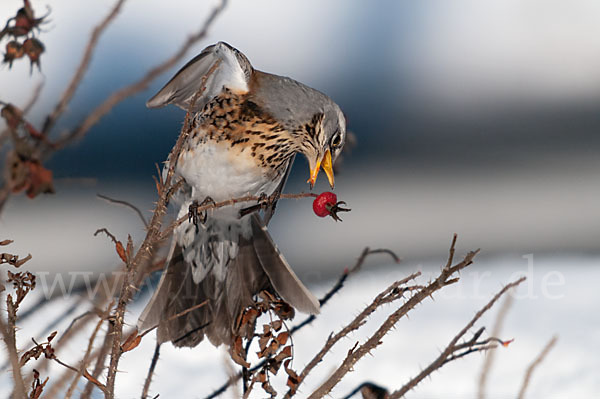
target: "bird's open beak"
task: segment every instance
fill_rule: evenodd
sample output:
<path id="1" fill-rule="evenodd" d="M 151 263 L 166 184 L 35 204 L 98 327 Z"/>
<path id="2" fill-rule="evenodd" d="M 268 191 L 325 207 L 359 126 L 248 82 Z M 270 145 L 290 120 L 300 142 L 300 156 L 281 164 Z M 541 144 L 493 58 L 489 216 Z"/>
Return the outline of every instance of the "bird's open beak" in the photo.
<path id="1" fill-rule="evenodd" d="M 326 174 L 331 188 L 335 187 L 334 186 L 334 177 L 332 159 L 330 150 L 328 149 L 322 159 L 317 161 L 315 166 L 311 168 L 310 173 L 310 177 L 307 182 L 310 183 L 311 190 L 315 183 L 320 170 L 322 168 Z"/>

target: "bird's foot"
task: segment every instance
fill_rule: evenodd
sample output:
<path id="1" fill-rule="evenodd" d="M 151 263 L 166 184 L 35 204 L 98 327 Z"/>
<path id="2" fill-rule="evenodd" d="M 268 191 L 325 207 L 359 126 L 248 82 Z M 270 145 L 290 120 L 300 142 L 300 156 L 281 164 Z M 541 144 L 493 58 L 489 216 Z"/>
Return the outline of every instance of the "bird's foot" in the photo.
<path id="1" fill-rule="evenodd" d="M 207 196 L 200 204 L 197 200 L 194 200 L 192 204 L 190 204 L 188 211 L 188 216 L 189 222 L 191 222 L 195 225 L 197 234 L 199 231 L 199 224 L 205 225 L 207 218 L 207 211 L 205 210 L 199 212 L 199 209 L 207 205 L 216 205 L 215 201 L 211 197 Z"/>

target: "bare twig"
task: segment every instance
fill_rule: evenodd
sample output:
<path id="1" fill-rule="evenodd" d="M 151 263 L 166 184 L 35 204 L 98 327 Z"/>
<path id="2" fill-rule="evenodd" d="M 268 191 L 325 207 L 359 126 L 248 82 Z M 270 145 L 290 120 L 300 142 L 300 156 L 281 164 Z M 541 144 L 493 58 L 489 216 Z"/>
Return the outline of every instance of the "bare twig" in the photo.
<path id="1" fill-rule="evenodd" d="M 331 334 L 321 349 L 305 367 L 298 376 L 298 381 L 295 387 L 290 389 L 286 394 L 285 398 L 291 398 L 297 389 L 302 383 L 310 372 L 314 369 L 340 340 L 352 332 L 358 329 L 365 324 L 367 317 L 371 315 L 374 311 L 382 305 L 393 301 L 402 298 L 404 293 L 411 288 L 401 286 L 421 275 L 421 272 L 415 272 L 407 277 L 392 284 L 378 295 L 375 298 L 370 304 L 349 323 L 336 334 Z"/>
<path id="2" fill-rule="evenodd" d="M 378 249 L 372 250 L 367 247 L 361 253 L 353 267 L 345 270 L 340 276 L 335 284 L 331 288 L 319 301 L 321 307 L 325 305 L 343 286 L 348 277 L 359 271 L 369 255 L 381 253 L 386 253 L 390 255 L 396 263 L 401 260 L 393 251 L 386 249 Z M 212 399 L 217 397 L 224 393 L 227 389 L 242 378 L 242 373 L 237 373 L 229 378 L 227 382 L 222 385 L 204 399 Z M 301 329 L 315 320 L 317 316 L 311 315 L 298 324 L 291 327 L 290 330 L 290 336 L 296 333 Z M 266 360 L 263 360 L 248 370 L 251 374 L 266 364 Z"/>
<path id="3" fill-rule="evenodd" d="M 107 196 L 101 194 L 97 194 L 97 197 L 106 201 L 110 203 L 115 204 L 122 205 L 131 209 L 135 212 L 136 212 L 139 217 L 144 225 L 145 229 L 146 228 L 148 227 L 148 223 L 142 212 L 141 212 L 139 208 L 132 204 L 126 201 L 122 200 L 114 199 Z"/>
<path id="4" fill-rule="evenodd" d="M 81 375 L 83 377 L 106 393 L 107 389 L 105 385 L 101 383 L 90 374 L 84 369 L 82 370 L 81 371 Z M 80 370 L 78 370 L 74 367 L 70 365 L 65 363 L 56 357 L 54 357 L 53 360 L 62 366 L 74 372 L 79 373 L 80 371 Z"/>
<path id="5" fill-rule="evenodd" d="M 31 109 L 35 104 L 39 98 L 39 97 L 44 86 L 44 81 L 42 80 L 37 84 L 32 92 L 31 96 L 27 103 L 22 107 L 23 113 L 23 115 L 26 115 Z"/>
<path id="6" fill-rule="evenodd" d="M 237 203 L 259 201 L 263 199 L 261 196 L 245 196 L 244 197 L 234 198 L 214 203 L 210 203 L 196 207 L 196 212 L 199 213 L 210 209 L 214 209 L 233 205 Z M 166 239 L 176 227 L 189 220 L 189 217 L 186 215 L 172 222 L 161 234 L 161 239 Z M 279 198 L 282 199 L 297 199 L 313 197 L 317 197 L 317 194 L 313 193 L 299 193 L 297 194 L 281 194 Z M 375 250 L 379 252 L 388 251 L 390 250 Z M 394 255 L 395 259 L 398 258 Z"/>
<path id="7" fill-rule="evenodd" d="M 99 39 L 101 35 L 119 13 L 126 0 L 117 0 L 112 9 L 100 23 L 94 27 L 79 65 L 69 84 L 63 93 L 59 101 L 52 112 L 47 116 L 42 129 L 42 134 L 47 135 L 54 125 L 56 121 L 66 109 L 87 70 Z"/>
<path id="8" fill-rule="evenodd" d="M 88 341 L 88 345 L 85 353 L 80 365 L 80 370 L 73 379 L 72 382 L 65 395 L 65 399 L 71 398 L 78 383 L 80 378 L 82 377 L 87 368 L 87 364 L 92 350 L 95 339 L 105 319 L 100 318 L 97 323 Z"/>
<path id="9" fill-rule="evenodd" d="M 4 319 L 0 316 L 0 333 L 7 348 L 8 355 L 10 360 L 14 386 L 14 393 L 17 398 L 26 398 L 26 392 L 25 385 L 20 365 L 18 352 L 16 346 L 16 342 L 15 325 L 11 326 L 6 323 Z"/>
<path id="10" fill-rule="evenodd" d="M 110 352 L 111 344 L 112 340 L 113 324 L 109 322 L 109 326 L 102 344 L 96 358 L 96 363 L 92 372 L 92 376 L 95 380 L 98 378 L 104 369 L 105 362 L 107 357 Z M 88 381 L 80 398 L 83 399 L 90 399 L 93 389 L 95 385 L 90 381 Z"/>
<path id="11" fill-rule="evenodd" d="M 484 359 L 484 363 L 480 374 L 478 386 L 478 399 L 485 399 L 486 393 L 486 388 L 488 376 L 495 358 L 495 351 L 488 351 Z M 496 337 L 500 335 L 505 318 L 513 303 L 513 296 L 507 295 L 504 300 L 501 307 L 498 312 L 494 325 L 491 331 L 491 336 Z"/>
<path id="12" fill-rule="evenodd" d="M 62 341 L 66 339 L 70 336 L 69 333 L 76 323 L 83 319 L 90 318 L 95 314 L 93 311 L 87 311 L 72 319 L 70 323 L 61 335 L 57 342 L 57 343 L 61 343 Z"/>
<path id="13" fill-rule="evenodd" d="M 425 378 L 448 362 L 472 352 L 470 348 L 476 343 L 476 339 L 464 344 L 457 344 L 481 317 L 486 312 L 495 304 L 497 300 L 509 290 L 525 281 L 525 277 L 522 277 L 517 280 L 506 285 L 483 307 L 478 311 L 475 315 L 451 341 L 438 357 L 427 367 L 420 372 L 416 377 L 412 378 L 409 382 L 399 389 L 390 394 L 390 399 L 400 398 L 415 387 Z M 466 347 L 469 348 L 467 353 L 456 355 L 457 350 L 461 350 Z M 488 349 L 491 347 L 484 347 L 483 349 Z"/>
<path id="14" fill-rule="evenodd" d="M 155 349 L 149 369 L 144 384 L 141 396 L 141 399 L 147 399 L 150 386 L 155 369 L 159 358 L 160 352 L 160 346 L 161 344 L 157 342 L 155 348 Z"/>
<path id="15" fill-rule="evenodd" d="M 44 81 L 42 81 L 37 84 L 32 92 L 31 96 L 27 102 L 22 108 L 22 115 L 26 115 L 36 103 L 41 93 L 41 91 L 44 85 Z M 11 131 L 10 127 L 5 128 L 0 135 L 0 148 L 4 143 L 11 135 Z"/>
<path id="16" fill-rule="evenodd" d="M 553 336 L 534 360 L 529 366 L 526 371 L 523 382 L 519 391 L 518 395 L 518 399 L 522 399 L 525 397 L 525 393 L 529 385 L 533 372 L 543 361 L 547 355 L 557 342 L 557 336 Z"/>
<path id="17" fill-rule="evenodd" d="M 400 262 L 400 258 L 392 251 L 388 249 L 378 249 L 372 250 L 366 247 L 361 254 L 353 267 L 344 271 L 336 283 L 319 301 L 320 306 L 322 306 L 328 302 L 337 292 L 343 288 L 345 282 L 349 276 L 359 271 L 367 257 L 370 255 L 381 253 L 385 253 L 390 255 L 396 263 Z M 290 334 L 293 334 L 302 328 L 311 323 L 316 319 L 316 315 L 310 315 L 303 321 L 298 324 L 291 327 Z"/>
<path id="18" fill-rule="evenodd" d="M 473 263 L 472 262 L 479 250 L 468 253 L 461 262 L 453 266 L 447 266 L 443 268 L 439 276 L 425 287 L 420 287 L 402 306 L 389 316 L 374 334 L 363 344 L 350 350 L 342 363 L 324 383 L 308 397 L 312 399 L 320 398 L 328 394 L 344 375 L 349 372 L 358 360 L 381 344 L 383 337 L 395 326 L 397 322 L 418 304 L 438 290 L 446 286 L 457 282 L 459 278 L 450 278 L 456 273 Z M 449 260 L 453 258 L 454 250 L 456 242 L 456 236 L 455 234 L 450 250 Z M 294 391 L 290 390 L 285 397 L 291 397 Z"/>
<path id="19" fill-rule="evenodd" d="M 76 127 L 58 140 L 56 144 L 59 149 L 75 140 L 83 137 L 90 128 L 94 125 L 115 106 L 125 99 L 147 88 L 153 80 L 169 69 L 174 66 L 185 56 L 192 46 L 205 37 L 209 29 L 216 18 L 226 6 L 228 0 L 222 0 L 220 4 L 215 7 L 204 23 L 199 31 L 188 37 L 188 38 L 173 56 L 150 70 L 141 79 L 134 83 L 122 88 L 111 95 L 101 104 L 88 114 L 82 122 Z"/>
<path id="20" fill-rule="evenodd" d="M 193 98 L 186 114 L 182 130 L 175 145 L 168 156 L 169 166 L 164 180 L 159 186 L 159 197 L 151 220 L 148 227 L 146 237 L 133 259 L 126 257 L 127 272 L 122 283 L 114 318 L 114 333 L 113 337 L 110 362 L 107 379 L 105 395 L 107 399 L 114 399 L 115 382 L 118 363 L 123 352 L 121 345 L 123 333 L 124 317 L 127 304 L 131 298 L 134 279 L 136 273 L 142 264 L 153 257 L 156 244 L 161 241 L 161 232 L 162 220 L 167 210 L 167 204 L 171 190 L 176 161 L 180 154 L 191 130 L 191 112 L 199 95 L 205 90 L 206 79 L 215 71 L 219 64 L 218 60 L 204 77 L 200 88 Z"/>

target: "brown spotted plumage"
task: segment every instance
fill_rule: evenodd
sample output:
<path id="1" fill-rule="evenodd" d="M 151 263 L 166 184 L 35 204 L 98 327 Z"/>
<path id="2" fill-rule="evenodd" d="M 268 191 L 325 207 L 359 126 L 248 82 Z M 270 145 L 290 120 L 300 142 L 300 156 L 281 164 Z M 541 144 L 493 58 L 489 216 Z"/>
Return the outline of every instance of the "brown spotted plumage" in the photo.
<path id="1" fill-rule="evenodd" d="M 196 346 L 206 335 L 213 344 L 231 344 L 232 337 L 238 333 L 236 320 L 243 310 L 254 303 L 260 291 L 267 290 L 302 312 L 315 313 L 319 311 L 318 301 L 295 275 L 267 232 L 266 225 L 274 212 L 277 196 L 283 188 L 296 154 L 306 155 L 311 171 L 309 182 L 313 185 L 321 166 L 333 187 L 332 163 L 340 152 L 345 138 L 345 120 L 338 106 L 325 95 L 291 79 L 255 70 L 243 54 L 225 43 L 219 43 L 207 48 L 178 72 L 148 103 L 148 107 L 158 107 L 173 103 L 187 110 L 192 98 L 196 96 L 192 131 L 175 165 L 175 173 L 185 182 L 175 200 L 180 203 L 179 216 L 184 216 L 194 204 L 210 201 L 221 201 L 248 195 L 272 197 L 271 205 L 262 216 L 255 212 L 245 212 L 256 203 L 242 203 L 209 211 L 198 226 L 183 223 L 175 230 L 168 265 L 156 292 L 140 317 L 139 328 L 146 329 L 158 324 L 158 342 L 172 341 L 175 346 Z M 173 317 L 206 300 L 209 304 L 179 317 Z"/>

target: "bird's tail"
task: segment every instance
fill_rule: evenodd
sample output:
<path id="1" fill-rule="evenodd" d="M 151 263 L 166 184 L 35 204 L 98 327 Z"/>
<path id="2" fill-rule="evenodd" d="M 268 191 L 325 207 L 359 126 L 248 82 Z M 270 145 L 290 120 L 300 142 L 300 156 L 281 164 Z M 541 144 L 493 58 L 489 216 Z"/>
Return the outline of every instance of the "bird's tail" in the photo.
<path id="1" fill-rule="evenodd" d="M 145 330 L 158 325 L 157 339 L 160 343 L 170 341 L 176 346 L 196 346 L 206 335 L 213 345 L 230 344 L 236 328 L 236 321 L 240 313 L 247 307 L 253 304 L 255 295 L 263 290 L 268 290 L 277 295 L 301 312 L 315 314 L 319 312 L 319 304 L 317 300 L 297 277 L 281 254 L 258 216 L 254 213 L 251 217 L 252 235 L 250 239 L 240 238 L 238 254 L 225 265 L 225 278 L 221 281 L 216 279 L 213 273 L 208 273 L 198 284 L 193 281 L 192 267 L 184 259 L 181 247 L 175 245 L 171 254 L 169 263 L 160 281 L 158 288 L 138 320 L 138 329 Z M 206 301 L 206 305 L 198 306 Z"/>

